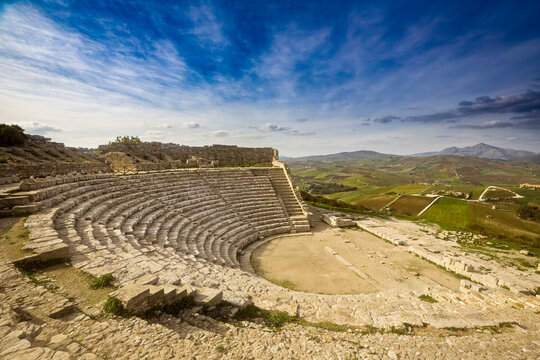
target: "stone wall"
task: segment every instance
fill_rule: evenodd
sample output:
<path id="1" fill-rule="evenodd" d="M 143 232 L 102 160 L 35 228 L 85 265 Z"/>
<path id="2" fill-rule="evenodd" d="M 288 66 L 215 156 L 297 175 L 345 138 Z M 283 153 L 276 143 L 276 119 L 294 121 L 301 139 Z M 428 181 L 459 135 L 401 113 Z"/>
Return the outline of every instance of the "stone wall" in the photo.
<path id="1" fill-rule="evenodd" d="M 0 185 L 10 183 L 14 177 L 24 179 L 31 176 L 40 177 L 63 175 L 74 172 L 83 173 L 111 172 L 116 171 L 125 172 L 154 171 L 190 167 L 208 167 L 254 165 L 271 165 L 273 160 L 278 158 L 277 150 L 270 148 L 249 148 L 225 145 L 218 145 L 194 147 L 155 142 L 134 144 L 114 143 L 99 146 L 97 150 L 82 154 L 73 148 L 66 148 L 63 144 L 51 142 L 49 139 L 38 136 L 30 136 L 29 140 L 25 146 L 21 147 L 0 148 L 0 157 L 8 158 L 8 163 L 0 163 Z"/>
<path id="2" fill-rule="evenodd" d="M 103 163 L 93 162 L 56 163 L 52 162 L 50 163 L 28 164 L 0 164 L 0 184 L 9 182 L 2 181 L 15 176 L 23 179 L 31 176 L 40 177 L 63 175 L 74 172 L 83 173 L 87 173 L 110 172 L 111 170 L 109 166 Z"/>
<path id="3" fill-rule="evenodd" d="M 172 144 L 167 144 L 156 142 L 131 144 L 121 143 L 114 143 L 99 146 L 95 153 L 104 157 L 107 153 L 114 152 L 121 152 L 133 158 L 139 170 L 155 170 L 191 166 L 203 166 L 207 163 L 214 166 L 237 165 L 254 165 L 261 164 L 270 165 L 278 156 L 277 150 L 270 148 L 251 148 L 239 147 L 231 145 L 214 145 L 210 146 L 194 147 Z"/>

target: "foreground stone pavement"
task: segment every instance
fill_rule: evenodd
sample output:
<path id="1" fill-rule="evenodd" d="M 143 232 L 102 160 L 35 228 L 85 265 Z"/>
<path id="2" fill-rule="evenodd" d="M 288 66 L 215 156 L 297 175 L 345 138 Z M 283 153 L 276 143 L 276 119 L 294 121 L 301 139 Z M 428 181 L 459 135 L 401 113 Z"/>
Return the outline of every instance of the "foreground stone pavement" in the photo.
<path id="1" fill-rule="evenodd" d="M 250 322 L 221 322 L 187 309 L 179 318 L 164 314 L 148 322 L 139 318 L 92 318 L 77 309 L 71 308 L 66 299 L 35 284 L 15 269 L 6 259 L 5 254 L 0 253 L 0 359 L 214 359 L 463 359 L 536 359 L 540 357 L 540 335 L 537 325 L 537 315 L 521 319 L 519 325 L 503 329 L 501 334 L 495 334 L 487 329 L 476 329 L 468 331 L 461 336 L 448 336 L 443 330 L 427 329 L 423 335 L 399 335 L 391 333 L 364 334 L 353 332 L 337 332 L 291 324 L 287 325 L 280 331 L 273 331 L 263 325 Z M 49 317 L 53 313 L 58 313 L 60 307 L 69 308 L 65 316 L 56 319 Z"/>

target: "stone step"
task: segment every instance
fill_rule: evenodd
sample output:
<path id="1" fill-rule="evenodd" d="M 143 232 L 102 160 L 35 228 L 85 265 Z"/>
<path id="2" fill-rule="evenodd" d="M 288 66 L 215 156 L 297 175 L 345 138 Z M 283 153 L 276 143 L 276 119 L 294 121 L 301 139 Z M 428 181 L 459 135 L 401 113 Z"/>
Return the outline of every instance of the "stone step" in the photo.
<path id="1" fill-rule="evenodd" d="M 209 307 L 214 307 L 222 301 L 223 297 L 223 292 L 215 289 L 202 289 L 195 297 L 195 303 L 200 306 Z"/>
<path id="2" fill-rule="evenodd" d="M 31 201 L 30 196 L 26 195 L 15 195 L 13 196 L 8 196 L 0 199 L 0 207 L 4 206 L 5 207 L 12 207 L 16 205 L 25 205 L 30 203 Z"/>

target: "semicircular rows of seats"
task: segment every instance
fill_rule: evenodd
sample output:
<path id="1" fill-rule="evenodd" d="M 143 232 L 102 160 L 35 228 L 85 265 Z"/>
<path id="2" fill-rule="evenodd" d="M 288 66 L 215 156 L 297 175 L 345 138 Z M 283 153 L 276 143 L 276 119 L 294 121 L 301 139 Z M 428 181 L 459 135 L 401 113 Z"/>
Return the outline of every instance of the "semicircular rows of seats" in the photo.
<path id="1" fill-rule="evenodd" d="M 103 273 L 106 269 L 118 275 L 124 282 L 132 280 L 144 274 L 160 271 L 165 267 L 180 271 L 188 263 L 212 263 L 234 268 L 241 265 L 238 256 L 242 248 L 253 241 L 275 235 L 310 230 L 305 216 L 299 224 L 298 215 L 302 215 L 299 203 L 293 204 L 287 196 L 293 194 L 291 189 L 286 190 L 280 189 L 286 179 L 282 168 L 267 168 L 243 169 L 199 169 L 121 176 L 106 174 L 64 184 L 46 187 L 34 195 L 43 209 L 53 209 L 42 216 L 49 216 L 53 228 L 60 240 L 69 245 L 73 263 L 93 273 Z M 286 195 L 278 195 L 276 189 Z M 163 259 L 170 260 L 164 264 Z M 90 271 L 96 268 L 100 271 Z"/>
<path id="2" fill-rule="evenodd" d="M 460 294 L 453 303 L 432 304 L 428 306 L 414 295 L 391 291 L 384 293 L 384 308 L 381 307 L 380 293 L 348 295 L 326 295 L 296 292 L 279 286 L 248 272 L 251 268 L 242 266 L 238 256 L 244 246 L 260 238 L 287 233 L 309 230 L 309 225 L 281 168 L 238 168 L 234 169 L 191 169 L 123 176 L 108 174 L 76 175 L 39 180 L 26 191 L 23 186 L 17 196 L 29 198 L 41 210 L 27 219 L 26 225 L 30 232 L 30 240 L 25 246 L 40 256 L 57 245 L 63 249 L 68 248 L 73 265 L 97 276 L 112 272 L 120 285 L 141 284 L 155 284 L 153 291 L 164 297 L 164 290 L 169 284 L 178 285 L 178 280 L 189 286 L 219 290 L 226 301 L 243 306 L 251 300 L 258 306 L 286 311 L 296 304 L 301 304 L 303 314 L 313 321 L 335 321 L 339 323 L 370 324 L 375 326 L 398 325 L 403 322 L 414 323 L 446 324 L 448 317 L 463 325 L 463 319 L 474 319 L 474 323 L 486 326 L 497 321 L 508 321 L 508 311 L 496 316 L 491 312 L 489 318 L 479 316 L 485 304 L 472 295 L 462 307 L 466 295 Z M 456 296 L 450 292 L 440 289 L 448 297 Z"/>

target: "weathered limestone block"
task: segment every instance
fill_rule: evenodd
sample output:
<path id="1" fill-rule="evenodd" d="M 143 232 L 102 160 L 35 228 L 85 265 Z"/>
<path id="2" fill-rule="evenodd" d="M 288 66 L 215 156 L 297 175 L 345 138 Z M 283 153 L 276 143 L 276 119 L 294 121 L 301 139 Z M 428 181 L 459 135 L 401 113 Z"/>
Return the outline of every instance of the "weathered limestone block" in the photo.
<path id="1" fill-rule="evenodd" d="M 195 296 L 195 303 L 202 306 L 211 307 L 215 306 L 221 302 L 223 297 L 223 292 L 215 289 L 202 289 L 199 294 Z"/>
<path id="2" fill-rule="evenodd" d="M 163 287 L 161 287 L 153 285 L 145 285 L 144 287 L 148 288 L 149 292 L 149 294 L 147 298 L 146 299 L 146 304 L 145 304 L 148 310 L 149 309 L 158 306 L 163 305 L 164 295 L 164 291 Z"/>
<path id="3" fill-rule="evenodd" d="M 69 246 L 66 244 L 60 243 L 62 244 L 56 244 L 49 247 L 44 248 L 36 250 L 41 261 L 45 261 L 53 259 L 69 258 Z"/>
<path id="4" fill-rule="evenodd" d="M 479 284 L 474 283 L 467 280 L 461 280 L 460 285 L 460 290 L 463 289 L 472 290 L 470 291 L 480 292 L 488 290 L 483 286 Z"/>
<path id="5" fill-rule="evenodd" d="M 150 289 L 145 286 L 137 284 L 128 284 L 115 291 L 111 296 L 118 298 L 122 303 L 125 309 L 129 311 L 140 311 L 140 308 L 150 294 Z"/>
<path id="6" fill-rule="evenodd" d="M 496 287 L 498 284 L 498 280 L 495 276 L 487 274 L 483 275 L 481 275 L 481 283 L 487 286 L 494 287 Z"/>
<path id="7" fill-rule="evenodd" d="M 342 218 L 336 216 L 325 214 L 323 216 L 323 221 L 329 225 L 333 227 L 347 227 L 356 226 L 356 224 L 353 220 Z"/>
<path id="8" fill-rule="evenodd" d="M 12 196 L 8 196 L 1 199 L 0 200 L 0 206 L 13 207 L 11 206 L 20 205 L 24 205 L 28 204 L 31 200 L 29 196 L 21 195 L 14 195 Z"/>
<path id="9" fill-rule="evenodd" d="M 55 319 L 60 318 L 72 313 L 75 309 L 75 308 L 74 304 L 67 300 L 64 301 L 59 303 L 57 303 L 51 304 L 53 308 L 49 309 L 49 313 L 48 316 Z"/>
<path id="10" fill-rule="evenodd" d="M 159 278 L 159 277 L 153 274 L 147 274 L 137 279 L 136 283 L 142 285 L 154 285 L 158 282 Z"/>
<path id="11" fill-rule="evenodd" d="M 177 301 L 178 292 L 176 291 L 181 291 L 181 289 L 176 286 L 172 285 L 164 285 L 163 288 L 163 305 L 167 305 Z"/>
<path id="12" fill-rule="evenodd" d="M 32 214 L 38 212 L 40 207 L 36 204 L 30 204 L 28 205 L 17 205 L 12 208 L 13 213 L 16 215 Z"/>

